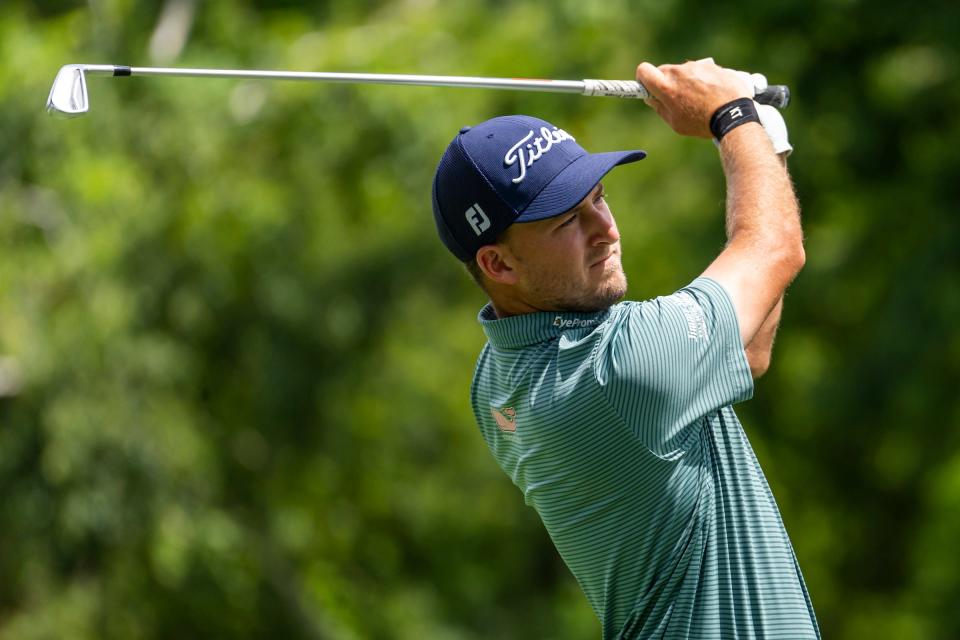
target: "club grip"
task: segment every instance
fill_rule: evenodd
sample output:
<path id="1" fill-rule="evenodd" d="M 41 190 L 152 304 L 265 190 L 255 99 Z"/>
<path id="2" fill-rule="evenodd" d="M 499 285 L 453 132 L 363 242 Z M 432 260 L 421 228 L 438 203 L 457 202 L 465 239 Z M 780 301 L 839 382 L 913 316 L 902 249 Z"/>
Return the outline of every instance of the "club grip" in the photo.
<path id="1" fill-rule="evenodd" d="M 607 96 L 629 98 L 644 99 L 649 96 L 647 90 L 636 81 L 616 80 L 584 79 L 583 95 L 592 96 Z M 790 89 L 785 85 L 769 85 L 763 90 L 755 94 L 754 98 L 758 103 L 771 105 L 779 109 L 785 109 L 790 103 Z"/>
<path id="2" fill-rule="evenodd" d="M 648 91 L 642 85 L 635 81 L 623 80 L 584 79 L 583 95 L 592 96 L 606 96 L 630 98 L 644 99 L 649 96 Z"/>

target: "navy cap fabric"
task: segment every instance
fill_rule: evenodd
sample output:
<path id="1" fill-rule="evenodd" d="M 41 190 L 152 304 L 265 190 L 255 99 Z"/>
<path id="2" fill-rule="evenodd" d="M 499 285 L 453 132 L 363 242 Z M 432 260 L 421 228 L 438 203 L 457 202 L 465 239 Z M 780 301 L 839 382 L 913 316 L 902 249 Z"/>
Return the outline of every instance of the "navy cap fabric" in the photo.
<path id="1" fill-rule="evenodd" d="M 472 260 L 479 248 L 494 241 L 513 222 L 529 222 L 559 215 L 575 207 L 613 167 L 642 159 L 646 154 L 642 151 L 624 151 L 590 154 L 577 144 L 570 134 L 541 119 L 520 115 L 493 118 L 473 127 L 463 127 L 442 155 L 433 183 L 433 203 L 434 217 L 441 239 L 450 251 L 462 261 Z"/>

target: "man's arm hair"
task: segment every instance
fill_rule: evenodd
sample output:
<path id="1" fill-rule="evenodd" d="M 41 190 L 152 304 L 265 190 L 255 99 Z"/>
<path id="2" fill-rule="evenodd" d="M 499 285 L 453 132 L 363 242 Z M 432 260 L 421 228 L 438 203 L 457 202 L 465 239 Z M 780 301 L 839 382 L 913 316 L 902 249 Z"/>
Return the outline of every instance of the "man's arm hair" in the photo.
<path id="1" fill-rule="evenodd" d="M 727 180 L 727 246 L 703 274 L 722 284 L 733 301 L 740 325 L 743 345 L 751 344 L 774 310 L 780 304 L 784 291 L 802 267 L 805 261 L 798 205 L 786 167 L 776 155 L 763 129 L 757 124 L 747 124 L 731 131 L 720 143 L 721 156 Z M 772 346 L 773 332 L 766 344 Z M 772 332 L 777 328 L 774 321 Z"/>
<path id="2" fill-rule="evenodd" d="M 772 350 L 782 313 L 784 296 L 781 296 L 774 308 L 763 323 L 751 342 L 745 346 L 745 353 L 754 379 L 758 378 L 765 374 L 771 364 Z M 786 169 L 787 165 L 787 153 L 779 154 L 782 166 Z"/>

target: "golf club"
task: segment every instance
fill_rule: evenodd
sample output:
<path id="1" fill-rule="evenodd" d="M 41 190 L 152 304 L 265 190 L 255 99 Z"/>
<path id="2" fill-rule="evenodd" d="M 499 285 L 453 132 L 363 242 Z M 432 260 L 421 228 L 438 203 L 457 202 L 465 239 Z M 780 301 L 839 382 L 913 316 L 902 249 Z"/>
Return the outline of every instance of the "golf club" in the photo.
<path id="1" fill-rule="evenodd" d="M 62 67 L 56 77 L 48 98 L 46 108 L 49 113 L 69 117 L 80 116 L 89 110 L 86 75 L 137 76 L 152 76 L 298 80 L 327 82 L 485 88 L 571 93 L 593 96 L 611 96 L 643 99 L 649 96 L 646 89 L 636 81 L 587 79 L 578 81 L 568 80 L 499 78 L 456 76 L 279 71 L 142 67 L 88 64 L 70 64 Z M 754 87 L 756 101 L 783 109 L 789 104 L 790 96 L 789 88 L 784 85 L 769 85 L 762 74 L 749 74 Z"/>

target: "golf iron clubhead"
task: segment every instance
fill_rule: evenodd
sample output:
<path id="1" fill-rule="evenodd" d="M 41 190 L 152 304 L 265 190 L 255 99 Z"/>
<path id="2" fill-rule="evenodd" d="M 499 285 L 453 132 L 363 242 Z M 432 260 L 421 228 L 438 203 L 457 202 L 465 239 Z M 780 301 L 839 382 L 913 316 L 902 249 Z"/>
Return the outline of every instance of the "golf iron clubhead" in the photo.
<path id="1" fill-rule="evenodd" d="M 89 109 L 89 104 L 84 70 L 81 65 L 67 65 L 62 67 L 58 73 L 52 86 L 47 100 L 46 109 L 48 113 L 64 117 L 74 117 L 86 113 Z"/>

